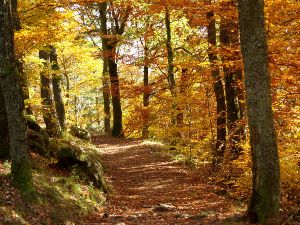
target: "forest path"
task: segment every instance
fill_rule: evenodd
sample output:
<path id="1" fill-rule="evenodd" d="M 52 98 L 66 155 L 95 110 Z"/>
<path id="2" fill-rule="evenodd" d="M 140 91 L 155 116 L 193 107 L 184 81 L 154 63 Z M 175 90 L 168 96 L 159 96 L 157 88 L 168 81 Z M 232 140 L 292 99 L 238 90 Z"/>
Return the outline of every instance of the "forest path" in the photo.
<path id="1" fill-rule="evenodd" d="M 233 218 L 238 209 L 232 201 L 216 194 L 218 189 L 216 186 L 209 184 L 208 180 L 204 178 L 201 170 L 192 170 L 188 167 L 179 163 L 173 161 L 168 157 L 144 144 L 138 139 L 122 139 L 110 138 L 102 136 L 95 136 L 92 141 L 101 151 L 106 178 L 113 191 L 107 198 L 107 205 L 104 207 L 101 219 L 91 218 L 94 224 L 123 225 L 133 224 L 144 225 L 199 224 L 237 224 L 228 221 L 228 218 Z"/>

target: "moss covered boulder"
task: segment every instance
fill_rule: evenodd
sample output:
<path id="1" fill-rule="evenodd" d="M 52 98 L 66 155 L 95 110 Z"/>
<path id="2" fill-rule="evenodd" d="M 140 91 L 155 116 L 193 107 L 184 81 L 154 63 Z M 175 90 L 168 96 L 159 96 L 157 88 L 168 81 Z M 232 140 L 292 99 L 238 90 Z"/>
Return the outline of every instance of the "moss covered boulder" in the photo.
<path id="1" fill-rule="evenodd" d="M 48 158 L 50 155 L 50 146 L 49 137 L 47 133 L 45 132 L 39 132 L 29 129 L 28 128 L 27 135 L 28 133 L 28 138 L 30 149 L 31 151 L 40 155 Z"/>
<path id="2" fill-rule="evenodd" d="M 78 127 L 76 126 L 71 126 L 70 129 L 70 133 L 74 136 L 76 137 L 90 142 L 91 141 L 91 137 L 90 133 L 86 130 Z"/>
<path id="3" fill-rule="evenodd" d="M 49 157 L 50 155 L 50 143 L 49 136 L 45 130 L 38 124 L 33 116 L 27 115 L 26 118 L 27 125 L 28 129 L 27 131 L 29 144 L 30 148 L 31 151 L 45 157 Z"/>
<path id="4" fill-rule="evenodd" d="M 97 148 L 90 144 L 75 137 L 70 136 L 67 138 L 53 138 L 51 141 L 51 155 L 55 158 L 59 160 L 57 165 L 68 169 L 73 169 L 78 175 L 84 179 L 87 179 L 93 182 L 94 185 L 100 188 L 105 192 L 107 192 L 107 188 L 106 183 L 104 179 L 103 169 L 101 164 L 101 160 Z"/>

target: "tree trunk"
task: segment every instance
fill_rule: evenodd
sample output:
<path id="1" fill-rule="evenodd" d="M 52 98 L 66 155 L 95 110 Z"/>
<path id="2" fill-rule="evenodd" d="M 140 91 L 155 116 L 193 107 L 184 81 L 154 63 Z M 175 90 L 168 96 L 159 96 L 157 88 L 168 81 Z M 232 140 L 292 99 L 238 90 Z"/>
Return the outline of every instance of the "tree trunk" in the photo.
<path id="1" fill-rule="evenodd" d="M 0 128 L 1 126 L 0 133 L 0 158 L 3 159 L 9 159 L 10 157 L 10 152 L 9 154 L 10 149 L 9 140 L 9 134 L 7 117 L 6 113 L 5 104 L 3 93 L 1 85 L 0 86 Z"/>
<path id="2" fill-rule="evenodd" d="M 246 102 L 252 154 L 252 164 L 253 183 L 251 199 L 246 215 L 251 222 L 263 224 L 276 224 L 278 219 L 280 195 L 280 177 L 278 153 L 271 103 L 271 80 L 268 65 L 268 52 L 267 39 L 264 21 L 264 0 L 255 1 L 251 0 L 240 0 L 238 5 L 239 13 L 239 22 L 241 46 L 244 64 L 245 76 Z"/>
<path id="3" fill-rule="evenodd" d="M 28 78 L 26 74 L 25 75 L 24 66 L 24 62 L 22 58 L 20 57 L 21 58 L 17 58 L 17 66 L 19 73 L 20 85 L 21 85 L 23 100 L 25 101 L 30 99 L 29 92 L 28 82 Z M 33 115 L 33 112 L 30 105 L 29 104 L 25 105 L 26 114 L 30 115 Z"/>
<path id="4" fill-rule="evenodd" d="M 112 55 L 108 60 L 108 64 L 110 77 L 111 87 L 112 102 L 113 108 L 113 121 L 112 136 L 117 137 L 121 137 L 123 136 L 122 115 L 121 105 L 120 90 L 118 73 L 117 64 L 115 61 L 116 50 L 114 46 L 109 45 L 108 50 Z"/>
<path id="5" fill-rule="evenodd" d="M 52 46 L 50 46 L 50 57 L 51 69 L 53 73 L 52 80 L 52 84 L 54 99 L 56 111 L 58 119 L 60 126 L 63 131 L 66 130 L 66 120 L 65 109 L 62 97 L 61 82 L 61 78 L 62 80 L 61 74 L 57 74 L 56 71 L 60 70 L 59 69 L 57 58 L 56 49 Z"/>
<path id="6" fill-rule="evenodd" d="M 231 160 L 239 158 L 237 157 L 242 153 L 242 148 L 240 147 L 241 135 L 241 115 L 239 102 L 238 95 L 238 78 L 241 78 L 242 71 L 239 67 L 239 63 L 240 56 L 238 52 L 239 39 L 238 36 L 238 27 L 234 20 L 230 18 L 223 17 L 221 20 L 220 29 L 220 40 L 223 52 L 222 52 L 221 56 L 223 64 L 223 69 L 225 80 L 225 86 L 227 113 L 227 126 L 228 136 L 227 147 L 230 151 L 230 158 Z M 235 3 L 232 1 L 223 4 L 229 4 L 235 7 Z M 236 52 L 231 52 L 234 50 Z"/>
<path id="7" fill-rule="evenodd" d="M 142 116 L 146 117 L 144 118 L 144 122 L 142 130 L 142 137 L 144 138 L 148 138 L 149 136 L 149 114 L 148 107 L 150 102 L 149 81 L 149 71 L 147 53 L 147 47 L 145 47 L 145 52 L 144 73 L 144 77 L 143 81 L 144 85 L 143 94 L 143 106 L 145 110 L 145 114 Z"/>
<path id="8" fill-rule="evenodd" d="M 110 135 L 111 133 L 111 128 L 110 121 L 111 117 L 110 108 L 110 97 L 109 82 L 109 78 L 108 57 L 108 39 L 104 36 L 108 34 L 107 29 L 107 2 L 105 2 L 99 4 L 99 8 L 101 19 L 100 17 L 101 25 L 101 38 L 102 42 L 103 58 L 103 71 L 102 76 L 103 93 L 104 115 L 104 128 L 105 134 Z"/>
<path id="9" fill-rule="evenodd" d="M 216 145 L 215 149 L 213 153 L 213 167 L 216 171 L 221 165 L 223 159 L 226 146 L 226 108 L 224 90 L 221 78 L 219 69 L 216 65 L 218 58 L 214 51 L 216 47 L 216 30 L 214 14 L 213 12 L 207 12 L 207 18 L 209 22 L 207 29 L 208 33 L 208 43 L 209 45 L 208 50 L 208 54 L 211 67 L 211 74 L 213 78 L 214 82 L 214 91 L 216 99 L 217 109 L 217 136 Z"/>
<path id="10" fill-rule="evenodd" d="M 15 20 L 13 17 L 11 5 L 11 1 L 0 0 L 0 75 L 0 79 L 5 105 L 8 123 L 8 127 L 10 139 L 10 153 L 12 161 L 11 169 L 12 181 L 15 186 L 20 190 L 25 197 L 33 197 L 35 192 L 33 187 L 31 169 L 28 152 L 29 146 L 27 136 L 27 130 L 26 121 L 24 117 L 24 105 L 21 88 L 19 82 L 19 76 L 16 62 L 14 44 L 14 34 L 13 25 Z"/>
<path id="11" fill-rule="evenodd" d="M 45 60 L 44 65 L 45 69 L 41 72 L 40 76 L 41 82 L 41 95 L 43 107 L 43 116 L 46 127 L 46 130 L 49 135 L 53 137 L 54 136 L 61 136 L 61 132 L 59 123 L 56 114 L 55 109 L 52 98 L 51 85 L 51 81 L 49 71 L 49 63 L 50 58 L 49 49 L 45 50 L 41 50 L 39 51 L 39 55 L 40 59 L 44 59 Z"/>
<path id="12" fill-rule="evenodd" d="M 167 54 L 168 62 L 168 68 L 167 75 L 169 87 L 171 93 L 172 99 L 172 110 L 173 108 L 172 117 L 172 124 L 176 125 L 177 123 L 177 110 L 178 112 L 177 106 L 177 102 L 176 84 L 174 72 L 174 55 L 172 47 L 172 40 L 170 15 L 169 7 L 167 6 L 165 10 L 165 21 L 167 38 L 166 41 Z"/>
<path id="13" fill-rule="evenodd" d="M 111 133 L 111 124 L 110 119 L 111 121 L 110 103 L 110 96 L 109 79 L 108 60 L 106 59 L 104 60 L 103 61 L 103 76 L 102 80 L 103 88 L 103 95 L 104 113 L 104 128 L 105 134 L 110 135 Z"/>
<path id="14" fill-rule="evenodd" d="M 180 99 L 178 103 L 178 114 L 176 116 L 177 124 L 179 128 L 183 126 L 184 122 L 184 113 L 183 115 L 184 107 L 185 103 L 184 102 L 186 91 L 188 84 L 187 85 L 188 74 L 188 70 L 187 68 L 183 68 L 181 74 L 181 80 L 179 93 L 180 95 Z"/>

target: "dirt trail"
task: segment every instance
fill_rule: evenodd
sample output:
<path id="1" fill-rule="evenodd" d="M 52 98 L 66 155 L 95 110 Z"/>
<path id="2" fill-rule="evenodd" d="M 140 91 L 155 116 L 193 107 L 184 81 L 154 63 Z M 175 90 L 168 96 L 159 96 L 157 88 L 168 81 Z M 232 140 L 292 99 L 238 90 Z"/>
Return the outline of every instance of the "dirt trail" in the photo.
<path id="1" fill-rule="evenodd" d="M 167 157 L 162 155 L 143 144 L 141 140 L 115 139 L 101 136 L 93 137 L 93 143 L 101 149 L 106 178 L 113 189 L 113 193 L 108 195 L 108 202 L 104 209 L 101 219 L 94 220 L 92 224 L 110 224 L 114 225 L 135 224 L 156 225 L 187 224 L 191 225 L 196 224 L 235 224 L 237 223 L 228 222 L 228 218 L 233 217 L 237 209 L 230 200 L 216 194 L 217 187 L 209 184 L 201 175 L 201 171 L 192 170 L 181 164 L 172 161 Z"/>

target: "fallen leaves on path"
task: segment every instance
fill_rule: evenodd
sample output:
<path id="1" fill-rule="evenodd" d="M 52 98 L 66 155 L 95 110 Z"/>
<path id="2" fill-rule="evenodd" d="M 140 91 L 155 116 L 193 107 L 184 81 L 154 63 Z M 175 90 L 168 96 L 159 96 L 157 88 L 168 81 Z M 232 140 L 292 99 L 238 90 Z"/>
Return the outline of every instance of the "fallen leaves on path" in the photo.
<path id="1" fill-rule="evenodd" d="M 151 225 L 164 224 L 168 225 L 175 224 L 221 224 L 227 221 L 227 224 L 236 224 L 237 215 L 241 215 L 242 208 L 236 206 L 233 201 L 225 198 L 216 194 L 219 188 L 209 183 L 204 177 L 201 170 L 193 170 L 186 166 L 173 161 L 168 157 L 154 150 L 148 146 L 142 144 L 142 140 L 109 138 L 102 136 L 96 136 L 93 140 L 94 144 L 97 145 L 101 152 L 107 180 L 113 191 L 108 195 L 107 204 L 102 214 L 102 218 L 99 220 L 95 218 L 92 219 L 94 224 L 140 224 Z"/>

